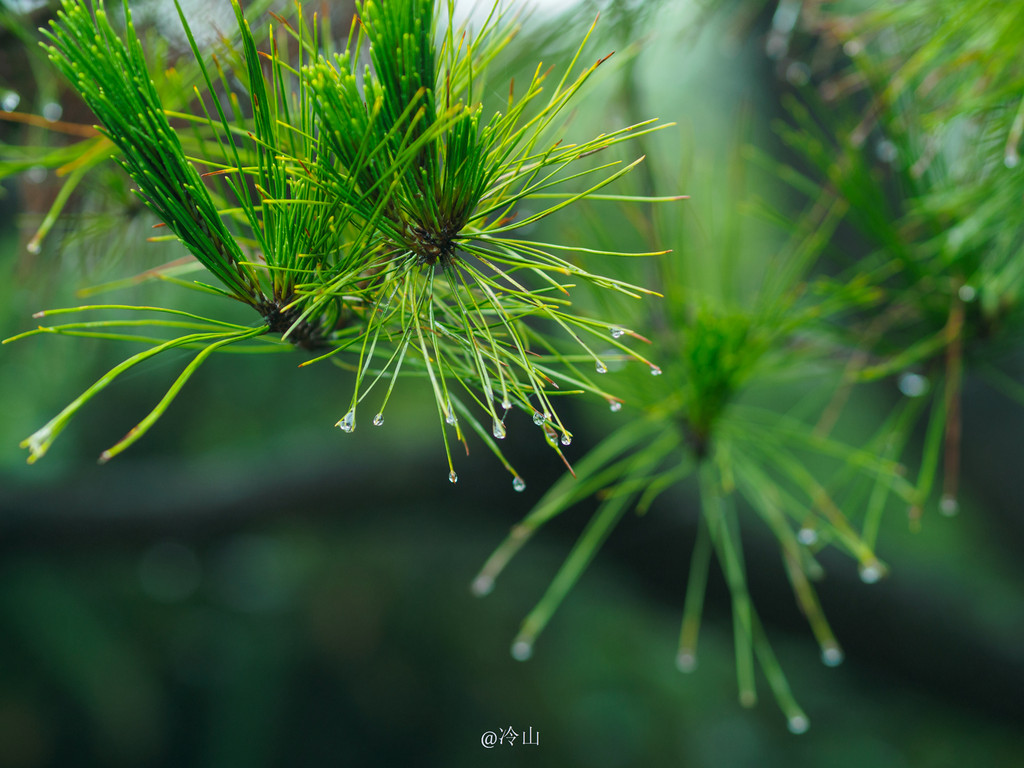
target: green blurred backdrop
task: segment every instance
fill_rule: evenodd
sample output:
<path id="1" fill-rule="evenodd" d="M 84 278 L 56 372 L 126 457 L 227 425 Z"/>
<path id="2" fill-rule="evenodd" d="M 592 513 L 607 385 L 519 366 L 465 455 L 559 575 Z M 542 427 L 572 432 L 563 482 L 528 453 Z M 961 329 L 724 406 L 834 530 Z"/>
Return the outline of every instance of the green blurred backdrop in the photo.
<path id="1" fill-rule="evenodd" d="M 1024 764 L 1024 607 L 1018 411 L 966 382 L 963 511 L 955 518 L 928 517 L 916 535 L 899 514 L 887 517 L 880 551 L 892 567 L 890 578 L 870 587 L 858 581 L 854 562 L 829 556 L 820 597 L 848 657 L 838 669 L 826 669 L 794 603 L 771 537 L 754 531 L 746 542 L 752 594 L 812 728 L 794 737 L 768 695 L 751 711 L 737 702 L 727 589 L 714 573 L 697 672 L 683 676 L 674 667 L 675 641 L 698 510 L 685 492 L 665 497 L 645 519 L 627 518 L 523 664 L 510 658 L 508 644 L 582 525 L 586 509 L 563 516 L 524 551 L 489 598 L 473 598 L 468 583 L 493 547 L 556 477 L 560 466 L 527 423 L 510 422 L 508 448 L 529 486 L 519 495 L 481 445 L 459 464 L 459 485 L 449 485 L 430 402 L 414 386 L 402 387 L 384 428 L 345 435 L 332 428 L 351 384 L 329 366 L 296 369 L 296 356 L 224 357 L 208 363 L 146 440 L 106 467 L 94 458 L 134 423 L 173 377 L 175 360 L 150 366 L 90 404 L 46 460 L 27 468 L 17 444 L 122 355 L 116 345 L 46 336 L 3 347 L 0 366 L 0 766 L 541 766 L 848 766 L 860 768 Z M 769 128 L 785 85 L 763 50 L 775 3 L 727 3 L 711 14 L 682 3 L 611 2 L 589 53 L 620 52 L 574 120 L 613 128 L 649 115 L 680 123 L 647 146 L 660 174 L 692 157 L 697 171 L 677 191 L 720 200 L 722 180 L 714 170 L 741 138 L 778 153 Z M 77 303 L 74 290 L 172 259 L 172 245 L 145 243 L 150 223 L 139 209 L 127 220 L 104 213 L 125 205 L 116 182 L 81 193 L 38 255 L 24 248 L 55 190 L 52 174 L 39 170 L 8 180 L 0 204 L 0 336 L 30 328 L 34 310 Z M 61 104 L 66 118 L 88 120 L 9 28 L 0 39 L 0 89 L 19 93 L 21 110 L 39 114 L 49 102 Z M 594 14 L 587 3 L 560 16 L 541 6 L 519 43 L 521 66 L 558 60 Z M 579 403 L 570 414 L 577 437 L 567 455 L 574 459 L 629 413 Z M 846 428 L 872 422 L 899 393 L 883 385 L 860 394 Z M 539 732 L 539 745 L 481 746 L 486 731 Z M 45 140 L 40 130 L 0 122 L 2 141 L 23 144 Z M 124 301 L 155 302 L 167 287 L 144 285 L 122 294 Z M 594 222 L 570 217 L 551 223 L 592 237 Z M 37 26 L 48 10 L 10 3 L 6 13 L 27 11 Z M 520 65 L 514 62 L 492 79 L 503 83 Z"/>

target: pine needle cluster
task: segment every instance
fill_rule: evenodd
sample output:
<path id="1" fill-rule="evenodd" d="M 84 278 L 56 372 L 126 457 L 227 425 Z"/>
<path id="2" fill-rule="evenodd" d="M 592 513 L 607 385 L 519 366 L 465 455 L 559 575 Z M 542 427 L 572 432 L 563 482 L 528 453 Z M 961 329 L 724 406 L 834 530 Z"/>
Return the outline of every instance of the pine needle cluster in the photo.
<path id="1" fill-rule="evenodd" d="M 807 20 L 823 45 L 841 53 L 839 66 L 816 74 L 820 82 L 789 104 L 793 120 L 783 136 L 807 158 L 818 177 L 804 177 L 799 186 L 806 192 L 826 186 L 848 207 L 847 219 L 862 241 L 835 255 L 844 268 L 838 282 L 866 278 L 879 288 L 879 296 L 846 326 L 857 347 L 847 367 L 847 384 L 895 378 L 904 397 L 875 439 L 889 457 L 904 460 L 917 422 L 926 424 L 910 517 L 916 526 L 937 484 L 941 484 L 940 511 L 952 515 L 958 510 L 962 392 L 965 376 L 973 374 L 1023 404 L 1024 392 L 1006 371 L 1024 320 L 1021 302 L 1024 278 L 1020 247 L 1024 227 L 1019 211 L 1024 185 L 1018 150 L 1024 129 L 1024 68 L 1017 59 L 1017 31 L 1024 20 L 1024 7 L 964 0 L 954 3 L 917 2 L 882 7 L 852 17 L 820 9 Z M 871 502 L 880 515 L 883 496 Z"/>
<path id="2" fill-rule="evenodd" d="M 640 162 L 602 162 L 602 151 L 660 128 L 646 120 L 573 145 L 558 138 L 567 110 L 604 59 L 580 65 L 588 35 L 559 77 L 539 65 L 524 87 L 511 84 L 499 110 L 485 107 L 493 66 L 516 29 L 497 9 L 476 33 L 455 26 L 453 8 L 430 0 L 363 0 L 347 40 L 335 48 L 324 19 L 304 19 L 301 7 L 257 35 L 236 4 L 237 36 L 211 58 L 181 18 L 195 60 L 171 69 L 144 52 L 126 4 L 124 33 L 116 31 L 101 2 L 65 1 L 48 35 L 47 54 L 96 114 L 101 131 L 45 160 L 69 168 L 67 191 L 114 153 L 144 201 L 195 262 L 153 270 L 155 276 L 246 305 L 256 318 L 244 326 L 171 308 L 100 305 L 47 311 L 39 317 L 96 311 L 128 313 L 128 317 L 54 324 L 26 332 L 101 337 L 147 345 L 101 378 L 24 444 L 34 462 L 87 401 L 132 367 L 175 347 L 197 352 L 154 409 L 102 458 L 116 456 L 151 428 L 203 361 L 219 350 L 270 352 L 297 349 L 351 371 L 355 383 L 336 426 L 352 433 L 367 407 L 378 427 L 399 377 L 420 378 L 432 392 L 452 483 L 458 480 L 450 449 L 473 432 L 499 456 L 520 491 L 526 484 L 498 449 L 513 408 L 528 414 L 557 453 L 574 437 L 554 407 L 558 394 L 589 393 L 632 418 L 581 459 L 508 534 L 472 583 L 476 594 L 488 594 L 511 559 L 546 523 L 591 496 L 598 504 L 577 542 L 513 641 L 512 655 L 524 660 L 562 601 L 624 515 L 696 495 L 698 506 L 676 662 L 682 672 L 694 671 L 706 589 L 716 560 L 730 593 L 740 702 L 756 703 L 758 667 L 795 733 L 810 724 L 787 684 L 751 595 L 743 542 L 755 525 L 774 540 L 794 594 L 829 667 L 844 659 L 813 585 L 824 573 L 819 553 L 830 546 L 851 557 L 865 583 L 877 582 L 889 569 L 876 550 L 885 510 L 901 505 L 915 524 L 934 502 L 947 515 L 957 511 L 962 382 L 972 372 L 1024 404 L 1024 389 L 1004 369 L 1022 324 L 1021 200 L 1024 196 L 1019 144 L 1024 132 L 1024 75 L 1014 33 L 1024 22 L 1019 4 L 973 0 L 902 2 L 850 17 L 824 3 L 779 3 L 766 47 L 795 85 L 779 135 L 802 159 L 790 164 L 746 148 L 680 213 L 633 203 L 673 199 L 694 177 L 657 168 L 642 185 L 666 197 L 605 193 Z M 520 230 L 572 205 L 585 212 L 590 203 L 623 202 L 645 246 L 636 253 L 525 239 Z M 664 302 L 613 323 L 576 312 L 570 292 L 581 282 L 633 300 L 652 291 L 581 267 L 581 257 L 664 255 L 666 245 L 675 251 L 655 267 Z M 834 434 L 854 387 L 889 379 L 904 395 L 860 445 Z M 748 191 L 745 173 L 755 166 L 794 192 L 767 203 Z M 599 382 L 612 361 L 630 361 L 627 395 L 610 392 Z M 651 354 L 642 355 L 625 342 L 645 338 L 623 326 L 655 329 Z M 789 52 L 807 31 L 816 49 L 806 62 Z M 196 269 L 213 276 L 210 283 L 181 279 Z M 920 452 L 913 451 L 917 424 L 924 426 Z"/>
<path id="3" fill-rule="evenodd" d="M 957 508 L 962 393 L 964 377 L 972 372 L 1022 403 L 1024 390 L 1006 371 L 1020 335 L 1022 278 L 1020 201 L 1024 192 L 1018 147 L 1024 131 L 1024 76 L 1017 45 L 1024 7 L 966 0 L 885 4 L 858 15 L 844 16 L 831 4 L 780 3 L 766 49 L 796 88 L 786 101 L 792 118 L 777 133 L 803 159 L 794 165 L 748 149 L 721 176 L 738 180 L 747 166 L 761 167 L 803 201 L 803 211 L 751 199 L 739 189 L 709 205 L 689 227 L 654 216 L 657 241 L 675 250 L 661 263 L 666 315 L 646 322 L 665 331 L 655 340 L 666 373 L 656 387 L 636 385 L 632 400 L 645 414 L 614 433 L 576 465 L 578 479 L 563 478 L 518 525 L 485 564 L 472 588 L 487 595 L 513 555 L 547 522 L 594 494 L 600 503 L 547 591 L 525 619 L 511 651 L 525 659 L 553 613 L 626 512 L 646 513 L 658 497 L 690 480 L 701 504 L 698 530 L 690 563 L 677 663 L 682 672 L 695 669 L 700 621 L 712 560 L 717 560 L 730 593 L 741 704 L 755 703 L 758 665 L 794 733 L 807 729 L 809 720 L 793 697 L 750 596 L 742 533 L 755 520 L 775 538 L 794 595 L 830 667 L 844 659 L 813 588 L 824 572 L 816 553 L 832 546 L 854 558 L 864 583 L 877 582 L 889 569 L 876 552 L 882 517 L 891 506 L 903 506 L 916 529 L 926 508 L 953 515 Z M 832 435 L 854 387 L 890 379 L 904 395 L 859 447 Z M 742 209 L 778 226 L 787 239 L 769 252 L 756 242 L 738 210 L 715 225 L 717 210 Z M 812 380 L 834 395 L 822 402 L 803 390 L 803 402 L 765 404 L 759 392 Z M 785 51 L 799 48 L 796 29 L 816 46 L 805 61 Z M 697 208 L 714 188 L 687 185 Z M 918 422 L 924 422 L 920 453 L 913 450 Z"/>
<path id="4" fill-rule="evenodd" d="M 833 359 L 838 349 L 828 321 L 848 307 L 852 297 L 836 298 L 812 272 L 845 208 L 834 196 L 808 207 L 796 222 L 774 232 L 780 243 L 769 259 L 755 243 L 765 238 L 763 218 L 772 214 L 747 187 L 748 157 L 736 150 L 727 171 L 728 187 L 715 190 L 719 166 L 701 167 L 698 181 L 687 177 L 687 188 L 695 192 L 685 217 L 655 216 L 654 237 L 673 246 L 672 257 L 659 262 L 665 292 L 664 316 L 647 321 L 663 329 L 654 342 L 665 373 L 645 386 L 636 381 L 628 404 L 641 412 L 575 464 L 576 478 L 564 476 L 513 530 L 487 561 L 473 583 L 474 593 L 487 595 L 515 553 L 549 521 L 593 495 L 600 502 L 548 589 L 524 621 L 511 649 L 516 658 L 528 658 L 538 636 L 609 535 L 628 512 L 646 515 L 658 502 L 680 514 L 681 490 L 687 487 L 698 499 L 696 534 L 691 554 L 676 663 L 681 672 L 697 669 L 699 633 L 712 564 L 716 559 L 730 593 L 740 702 L 748 707 L 757 702 L 756 670 L 760 668 L 792 731 L 803 732 L 810 722 L 792 694 L 750 595 L 743 543 L 744 531 L 757 526 L 774 538 L 795 597 L 829 666 L 840 664 L 844 654 L 826 618 L 813 584 L 825 573 L 817 553 L 832 546 L 855 560 L 865 582 L 877 581 L 887 569 L 875 552 L 871 521 L 864 518 L 858 492 L 874 483 L 910 501 L 911 490 L 898 463 L 820 432 L 810 409 L 819 400 L 798 389 L 797 400 L 778 402 L 764 393 L 784 391 L 798 381 L 835 380 Z M 701 237 L 715 207 L 731 211 Z M 873 293 L 863 284 L 850 293 Z M 667 173 L 657 183 L 675 183 Z"/>
<path id="5" fill-rule="evenodd" d="M 83 174 L 112 150 L 147 206 L 214 281 L 186 283 L 178 266 L 152 274 L 244 304 L 256 312 L 257 322 L 246 326 L 165 308 L 98 305 L 40 312 L 39 317 L 110 309 L 141 313 L 144 319 L 93 321 L 42 326 L 28 333 L 95 335 L 146 343 L 149 347 L 115 367 L 24 443 L 32 462 L 42 456 L 77 411 L 123 372 L 169 349 L 200 350 L 149 415 L 100 458 L 114 457 L 146 433 L 205 359 L 220 350 L 263 352 L 289 345 L 315 353 L 307 363 L 327 359 L 355 372 L 353 394 L 336 426 L 351 433 L 362 401 L 371 398 L 374 425 L 383 425 L 385 408 L 400 374 L 426 379 L 436 402 L 452 482 L 457 481 L 450 444 L 466 441 L 465 423 L 498 454 L 509 410 L 526 410 L 556 452 L 572 438 L 552 402 L 556 394 L 588 391 L 608 400 L 613 397 L 574 364 L 547 326 L 568 334 L 599 374 L 605 368 L 592 343 L 609 335 L 610 324 L 575 313 L 569 290 L 582 282 L 638 298 L 652 291 L 588 272 L 577 263 L 582 246 L 524 241 L 517 231 L 582 199 L 623 198 L 600 192 L 640 163 L 594 163 L 589 156 L 657 128 L 650 120 L 571 145 L 556 136 L 567 107 L 606 57 L 578 67 L 588 35 L 558 81 L 540 65 L 521 91 L 510 84 L 504 107 L 488 112 L 482 103 L 489 67 L 516 31 L 496 6 L 479 31 L 454 27 L 454 8 L 429 0 L 361 1 L 347 41 L 336 51 L 325 18 L 304 19 L 301 6 L 257 37 L 235 2 L 239 37 L 212 58 L 200 48 L 179 6 L 178 12 L 195 59 L 191 97 L 168 107 L 157 81 L 172 75 L 147 60 L 127 4 L 123 6 L 124 33 L 118 33 L 103 3 L 66 0 L 47 34 L 48 56 L 95 114 L 103 136 L 84 144 Z M 105 330 L 118 325 L 189 332 L 163 340 Z M 637 352 L 616 341 L 623 354 L 652 365 Z M 502 457 L 520 489 L 524 481 Z M 532 213 L 518 215 L 527 200 Z"/>

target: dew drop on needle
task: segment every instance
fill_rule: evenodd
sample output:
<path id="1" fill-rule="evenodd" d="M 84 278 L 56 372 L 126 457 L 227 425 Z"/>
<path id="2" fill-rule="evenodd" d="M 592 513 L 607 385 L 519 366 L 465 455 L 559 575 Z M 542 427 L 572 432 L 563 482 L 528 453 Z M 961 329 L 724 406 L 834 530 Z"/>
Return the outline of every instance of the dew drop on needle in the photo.
<path id="1" fill-rule="evenodd" d="M 336 425 L 343 431 L 347 433 L 353 432 L 355 428 L 355 410 L 353 407 Z"/>

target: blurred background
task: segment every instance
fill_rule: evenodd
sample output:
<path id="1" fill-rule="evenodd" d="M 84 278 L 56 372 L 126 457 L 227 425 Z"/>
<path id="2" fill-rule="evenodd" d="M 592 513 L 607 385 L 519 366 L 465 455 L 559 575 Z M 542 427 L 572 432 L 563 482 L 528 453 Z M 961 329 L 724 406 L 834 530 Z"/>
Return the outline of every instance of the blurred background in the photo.
<path id="1" fill-rule="evenodd" d="M 627 517 L 537 643 L 530 662 L 513 661 L 508 647 L 523 617 L 544 590 L 586 518 L 586 505 L 548 526 L 517 558 L 489 597 L 474 598 L 468 584 L 493 548 L 560 474 L 561 465 L 523 415 L 509 422 L 506 447 L 528 486 L 521 494 L 481 444 L 458 462 L 459 484 L 449 484 L 431 399 L 418 386 L 398 387 L 385 427 L 344 435 L 332 427 L 349 397 L 350 380 L 329 365 L 296 369 L 298 356 L 222 356 L 207 363 L 151 434 L 106 467 L 94 460 L 149 409 L 188 358 L 168 356 L 113 385 L 82 412 L 43 461 L 29 468 L 17 444 L 126 354 L 123 344 L 39 336 L 2 347 L 0 372 L 0 766 L 549 766 L 1018 766 L 1024 763 L 1024 567 L 1019 506 L 1021 411 L 969 379 L 965 386 L 962 506 L 956 518 L 926 515 L 921 532 L 910 534 L 905 515 L 887 516 L 879 547 L 892 572 L 880 584 L 863 585 L 851 560 L 825 552 L 821 601 L 848 656 L 840 668 L 826 668 L 792 596 L 771 535 L 752 525 L 745 541 L 752 593 L 795 694 L 811 718 L 810 731 L 795 737 L 768 693 L 749 711 L 737 704 L 728 590 L 713 570 L 697 671 L 683 676 L 674 666 L 678 625 L 698 511 L 685 489 L 665 496 L 645 518 Z M 568 60 L 599 7 L 603 16 L 584 58 L 618 52 L 588 89 L 574 122 L 594 134 L 654 116 L 679 125 L 643 142 L 655 169 L 633 180 L 641 188 L 689 164 L 696 169 L 674 191 L 721 201 L 724 181 L 716 169 L 746 141 L 784 158 L 770 124 L 783 116 L 779 101 L 803 76 L 778 53 L 778 3 L 573 2 L 539 2 L 505 64 L 490 73 L 497 94 L 515 73 Z M 37 166 L 5 179 L 0 204 L 0 336 L 31 329 L 35 310 L 79 304 L 76 290 L 143 271 L 181 255 L 171 244 L 146 242 L 152 223 L 115 170 L 89 177 L 38 250 L 27 248 L 59 188 L 53 171 Z M 45 2 L 0 0 L 0 109 L 90 124 L 84 109 L 49 72 L 30 32 L 54 13 Z M 564 413 L 576 436 L 566 457 L 576 459 L 631 412 L 578 402 Z M 852 421 L 874 422 L 901 393 L 888 381 L 857 395 Z M 47 128 L 0 120 L 0 139 L 9 149 L 59 143 Z M 124 303 L 198 302 L 167 285 L 142 284 L 117 294 Z M 189 3 L 185 9 L 197 30 L 231 26 L 228 3 Z M 174 45 L 169 2 L 132 3 Z M 539 744 L 481 746 L 483 734 L 507 729 L 538 734 Z M 594 213 L 568 214 L 547 224 L 588 238 Z M 654 272 L 630 261 L 631 279 L 644 283 Z M 763 195 L 778 195 L 770 179 L 760 179 Z M 331 8 L 342 30 L 345 2 Z"/>

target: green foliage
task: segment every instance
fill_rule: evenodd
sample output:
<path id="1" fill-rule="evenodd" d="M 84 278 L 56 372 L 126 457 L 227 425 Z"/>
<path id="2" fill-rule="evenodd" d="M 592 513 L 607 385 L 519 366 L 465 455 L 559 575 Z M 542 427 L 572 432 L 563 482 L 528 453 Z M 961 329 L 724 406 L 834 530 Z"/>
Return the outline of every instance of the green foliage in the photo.
<path id="1" fill-rule="evenodd" d="M 740 703 L 754 705 L 758 667 L 795 733 L 809 724 L 792 694 L 752 599 L 744 547 L 754 527 L 771 538 L 826 665 L 844 658 L 814 589 L 824 570 L 818 554 L 831 546 L 852 559 L 867 584 L 887 574 L 877 546 L 883 516 L 893 505 L 907 508 L 915 525 L 942 486 L 939 510 L 956 512 L 964 376 L 976 373 L 1024 403 L 1024 389 L 1004 369 L 1022 322 L 1020 139 L 1024 133 L 1024 77 L 1015 43 L 1024 8 L 975 0 L 890 4 L 847 18 L 833 6 L 781 2 L 767 43 L 771 58 L 783 57 L 801 17 L 822 55 L 780 62 L 801 75 L 777 134 L 801 159 L 781 161 L 770 151 L 737 148 L 722 162 L 700 156 L 674 174 L 663 161 L 635 186 L 658 197 L 604 192 L 641 162 L 617 160 L 618 145 L 656 131 L 653 122 L 631 114 L 625 127 L 573 144 L 563 122 L 604 58 L 581 66 L 586 37 L 559 76 L 540 66 L 493 111 L 484 104 L 495 93 L 489 72 L 517 30 L 496 8 L 476 34 L 454 26 L 452 2 L 441 13 L 433 0 L 364 1 L 345 44 L 335 50 L 325 20 L 305 20 L 301 7 L 276 27 L 254 32 L 236 4 L 237 41 L 224 41 L 213 57 L 199 48 L 182 16 L 195 61 L 170 68 L 165 49 L 147 57 L 125 5 L 126 34 L 117 33 L 102 6 L 68 0 L 49 34 L 48 54 L 101 121 L 103 137 L 84 130 L 70 149 L 7 152 L 0 174 L 42 163 L 70 174 L 39 234 L 43 236 L 76 186 L 113 150 L 146 204 L 196 261 L 154 269 L 150 275 L 245 305 L 257 319 L 245 325 L 177 309 L 110 304 L 52 310 L 39 317 L 102 309 L 118 317 L 44 326 L 13 338 L 49 333 L 145 343 L 146 348 L 115 367 L 24 443 L 37 460 L 84 404 L 135 365 L 174 349 L 196 352 L 160 402 L 103 460 L 127 448 L 155 423 L 199 366 L 216 351 L 277 352 L 299 347 L 354 374 L 353 391 L 337 427 L 352 432 L 363 401 L 373 394 L 378 427 L 399 376 L 427 380 L 444 437 L 450 481 L 457 482 L 451 447 L 473 431 L 499 456 L 520 491 L 526 484 L 497 448 L 513 408 L 527 413 L 557 454 L 574 438 L 554 406 L 557 395 L 588 392 L 631 419 L 587 453 L 510 532 L 472 583 L 481 596 L 534 533 L 576 504 L 595 496 L 597 509 L 511 645 L 514 657 L 525 660 L 556 610 L 622 518 L 695 495 L 699 499 L 677 656 L 679 670 L 693 671 L 712 561 L 717 561 L 730 594 Z M 890 378 L 905 395 L 855 440 L 842 428 L 855 388 Z M 660 256 L 668 245 L 673 256 L 646 262 L 665 301 L 638 309 L 633 275 L 599 274 L 579 266 L 609 256 Z M 586 248 L 566 224 L 552 242 L 524 240 L 522 230 L 570 206 L 595 224 Z M 578 311 L 578 282 L 594 286 L 613 323 Z M 598 378 L 621 363 L 626 395 L 611 391 Z M 683 211 L 636 204 L 674 200 L 678 188 L 694 193 Z M 621 202 L 613 224 L 590 206 Z M 653 337 L 650 359 L 625 342 L 646 340 Z M 204 268 L 217 284 L 181 279 Z M 615 7 L 625 20 L 639 21 L 624 3 Z M 639 100 L 623 93 L 627 113 Z M 749 167 L 768 172 L 751 182 Z"/>
<path id="2" fill-rule="evenodd" d="M 829 666 L 844 658 L 811 584 L 824 573 L 815 553 L 831 544 L 857 560 L 862 580 L 871 584 L 887 572 L 875 550 L 882 517 L 892 497 L 907 506 L 916 526 L 944 463 L 941 511 L 951 515 L 957 508 L 961 389 L 966 366 L 972 365 L 1018 399 L 1021 387 L 994 366 L 1020 327 L 1022 179 L 1017 148 L 1024 128 L 1021 75 L 1015 43 L 1021 8 L 965 0 L 951 14 L 947 3 L 901 3 L 850 18 L 810 13 L 824 47 L 839 46 L 852 57 L 840 71 L 822 74 L 802 65 L 822 82 L 788 101 L 794 122 L 778 127 L 783 140 L 813 163 L 809 173 L 748 149 L 745 155 L 807 200 L 799 218 L 777 198 L 769 206 L 742 193 L 742 161 L 726 172 L 734 191 L 716 201 L 713 183 L 682 188 L 712 202 L 690 226 L 657 226 L 657 241 L 675 250 L 662 266 L 667 301 L 655 358 L 665 361 L 664 388 L 634 384 L 633 401 L 645 411 L 577 464 L 578 481 L 560 480 L 496 550 L 473 584 L 484 595 L 515 552 L 546 522 L 594 493 L 601 503 L 546 593 L 523 623 L 512 652 L 523 659 L 557 607 L 615 525 L 630 508 L 642 514 L 667 490 L 694 476 L 702 512 L 690 567 L 678 659 L 681 671 L 695 668 L 698 632 L 712 554 L 717 558 L 731 594 L 741 704 L 755 702 L 755 658 L 794 732 L 807 728 L 807 718 L 793 699 L 750 599 L 741 533 L 746 524 L 740 498 L 775 538 L 795 596 Z M 830 436 L 855 385 L 897 375 L 904 395 L 860 449 Z M 836 393 L 825 403 L 796 388 L 802 402 L 761 404 L 763 392 L 814 380 Z M 903 479 L 915 424 L 924 414 L 927 424 L 916 480 Z M 744 220 L 743 210 L 780 226 L 787 239 L 780 247 Z M 864 238 L 853 254 L 842 250 L 836 228 L 845 220 Z M 839 277 L 814 277 L 820 255 L 841 263 Z M 868 93 L 868 104 L 848 99 L 830 104 L 851 82 Z M 793 27 L 792 8 L 782 3 L 775 24 Z M 716 221 L 713 205 L 730 212 Z M 698 221 L 711 231 L 702 243 Z"/>
<path id="3" fill-rule="evenodd" d="M 679 669 L 688 673 L 696 667 L 699 628 L 712 555 L 718 559 L 732 597 L 740 702 L 749 707 L 756 702 L 755 659 L 793 730 L 801 733 L 808 721 L 791 694 L 749 596 L 741 533 L 746 525 L 738 503 L 741 498 L 776 540 L 795 596 L 830 666 L 839 663 L 843 655 L 819 604 L 812 582 L 823 573 L 814 553 L 830 544 L 857 560 L 866 580 L 878 579 L 885 568 L 851 516 L 860 517 L 853 492 L 867 481 L 911 497 L 897 464 L 818 433 L 795 402 L 787 410 L 763 403 L 763 394 L 796 381 L 834 377 L 827 359 L 837 348 L 825 320 L 847 304 L 808 286 L 809 275 L 828 237 L 813 237 L 834 229 L 843 208 L 835 203 L 811 206 L 787 240 L 777 246 L 763 279 L 752 284 L 744 278 L 765 255 L 742 242 L 766 238 L 743 174 L 741 157 L 732 157 L 731 187 L 711 194 L 715 170 L 702 168 L 685 186 L 696 193 L 685 218 L 663 217 L 656 239 L 674 246 L 672 259 L 664 261 L 661 281 L 666 287 L 665 317 L 655 356 L 667 364 L 656 385 L 631 388 L 643 412 L 576 464 L 576 478 L 564 477 L 514 529 L 477 576 L 473 590 L 485 595 L 514 553 L 545 523 L 596 492 L 601 503 L 544 596 L 525 620 L 512 648 L 514 656 L 529 657 L 534 641 L 616 523 L 631 509 L 644 515 L 658 497 L 685 482 L 694 481 L 700 501 L 700 522 L 692 556 L 677 659 Z M 702 239 L 697 224 L 711 220 L 711 208 L 725 202 L 734 210 Z"/>
<path id="4" fill-rule="evenodd" d="M 1024 12 L 1017 4 L 996 4 L 966 0 L 954 4 L 918 2 L 878 8 L 853 17 L 826 14 L 815 20 L 816 28 L 850 56 L 838 72 L 824 74 L 821 89 L 804 92 L 806 104 L 790 102 L 795 126 L 783 130 L 784 138 L 807 157 L 828 185 L 849 206 L 848 220 L 865 239 L 839 280 L 868 275 L 882 293 L 870 316 L 850 328 L 859 348 L 846 371 L 850 383 L 900 375 L 900 388 L 912 398 L 896 408 L 884 443 L 887 454 L 899 458 L 921 411 L 928 407 L 927 430 L 911 516 L 919 518 L 939 475 L 942 479 L 941 509 L 950 515 L 957 510 L 962 381 L 973 370 L 1023 403 L 1019 388 L 1001 369 L 1008 358 L 1008 341 L 1019 336 L 1022 321 L 1021 292 L 1024 287 L 1024 262 L 1020 258 L 1021 218 L 1018 204 L 1024 192 L 1018 149 L 1024 125 L 1024 70 L 1018 61 L 1015 33 Z M 842 81 L 868 93 L 867 110 L 837 109 L 824 103 L 820 93 L 834 98 Z"/>
<path id="5" fill-rule="evenodd" d="M 612 184 L 639 163 L 593 165 L 586 157 L 656 128 L 648 121 L 572 145 L 555 138 L 559 116 L 604 59 L 574 74 L 582 48 L 552 90 L 542 94 L 548 76 L 540 66 L 521 96 L 510 87 L 506 108 L 485 119 L 481 98 L 484 71 L 515 31 L 494 11 L 477 35 L 453 27 L 451 5 L 440 35 L 434 1 L 363 2 L 344 50 L 328 56 L 328 30 L 297 16 L 264 34 L 270 50 L 264 52 L 236 4 L 240 44 L 220 52 L 210 68 L 182 14 L 181 19 L 198 65 L 193 103 L 170 111 L 161 97 L 160 73 L 146 58 L 126 4 L 124 37 L 115 31 L 103 6 L 67 0 L 48 34 L 50 58 L 92 109 L 143 201 L 219 284 L 191 283 L 191 287 L 231 298 L 254 309 L 261 320 L 251 328 L 204 317 L 190 318 L 188 334 L 163 341 L 124 333 L 112 336 L 153 345 L 117 366 L 24 443 L 33 461 L 43 455 L 74 413 L 123 372 L 169 348 L 202 348 L 154 410 L 102 459 L 123 451 L 150 428 L 202 361 L 219 350 L 271 351 L 281 339 L 357 372 L 353 394 L 339 428 L 354 430 L 357 406 L 378 383 L 387 386 L 373 420 L 378 426 L 400 372 L 429 379 L 445 438 L 451 481 L 456 481 L 446 426 L 464 443 L 460 415 L 498 455 L 507 410 L 524 409 L 550 434 L 571 435 L 552 404 L 552 394 L 581 390 L 611 396 L 578 369 L 529 318 L 548 320 L 576 341 L 601 370 L 603 364 L 585 340 L 606 330 L 609 324 L 573 312 L 566 277 L 636 297 L 650 291 L 587 272 L 570 257 L 586 248 L 521 240 L 516 231 Z M 170 330 L 181 322 L 147 318 L 47 326 L 31 332 L 89 334 L 114 324 Z M 82 145 L 77 167 L 84 174 L 110 147 L 98 138 Z M 542 201 L 540 210 L 516 220 L 517 207 L 528 199 Z M 469 402 L 490 416 L 491 430 L 484 429 Z M 120 305 L 93 305 L 73 311 L 122 310 Z M 177 267 L 154 275 L 179 282 Z"/>

